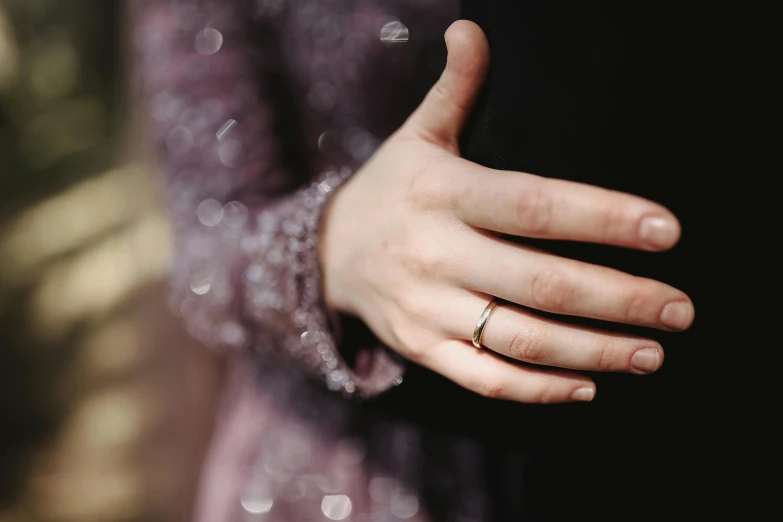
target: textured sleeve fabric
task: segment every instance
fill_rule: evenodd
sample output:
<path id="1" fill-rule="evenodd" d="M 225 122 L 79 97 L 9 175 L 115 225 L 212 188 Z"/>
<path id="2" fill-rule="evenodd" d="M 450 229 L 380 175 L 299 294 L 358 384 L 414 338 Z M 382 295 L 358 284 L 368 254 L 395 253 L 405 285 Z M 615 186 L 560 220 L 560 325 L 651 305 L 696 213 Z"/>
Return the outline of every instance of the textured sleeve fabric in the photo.
<path id="1" fill-rule="evenodd" d="M 337 323 L 324 304 L 318 259 L 319 227 L 322 209 L 329 197 L 351 173 L 351 167 L 333 166 L 311 172 L 306 162 L 298 160 L 294 121 L 279 109 L 286 103 L 285 69 L 273 27 L 266 27 L 254 11 L 262 4 L 243 0 L 140 0 L 131 9 L 135 85 L 145 100 L 147 138 L 154 144 L 163 174 L 175 238 L 175 255 L 170 280 L 169 304 L 183 319 L 189 332 L 209 347 L 220 350 L 252 350 L 298 367 L 305 373 L 322 379 L 330 389 L 349 395 L 371 396 L 401 382 L 401 365 L 380 345 L 362 348 L 363 372 L 349 367 L 338 350 Z"/>

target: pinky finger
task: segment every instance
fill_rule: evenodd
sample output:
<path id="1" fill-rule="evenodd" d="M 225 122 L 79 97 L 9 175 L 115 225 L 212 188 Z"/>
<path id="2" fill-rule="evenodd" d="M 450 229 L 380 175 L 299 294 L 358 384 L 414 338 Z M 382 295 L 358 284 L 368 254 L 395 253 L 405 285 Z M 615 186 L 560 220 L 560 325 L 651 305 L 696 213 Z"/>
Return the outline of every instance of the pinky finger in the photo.
<path id="1" fill-rule="evenodd" d="M 518 365 L 507 361 L 488 350 L 477 349 L 467 342 L 459 340 L 449 340 L 427 351 L 427 356 L 420 363 L 460 385 L 485 397 L 527 403 L 558 403 L 580 401 L 591 401 L 595 395 L 595 385 L 592 380 L 580 374 L 568 371 L 546 370 Z"/>

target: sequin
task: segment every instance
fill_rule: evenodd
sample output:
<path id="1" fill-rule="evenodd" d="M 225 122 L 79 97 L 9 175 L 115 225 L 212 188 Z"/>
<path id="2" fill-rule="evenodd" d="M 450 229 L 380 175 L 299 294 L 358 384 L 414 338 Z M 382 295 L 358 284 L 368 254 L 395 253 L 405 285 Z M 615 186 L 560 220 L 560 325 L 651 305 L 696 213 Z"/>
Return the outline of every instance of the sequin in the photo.
<path id="1" fill-rule="evenodd" d="M 295 238 L 290 238 L 287 242 L 287 246 L 289 250 L 290 251 L 295 253 L 297 252 L 301 252 L 303 249 L 303 244 L 299 239 Z"/>
<path id="2" fill-rule="evenodd" d="M 298 308 L 294 311 L 293 316 L 294 324 L 298 327 L 305 326 L 308 318 L 308 314 L 306 310 L 302 308 Z M 328 349 L 328 345 L 327 346 Z"/>
<path id="3" fill-rule="evenodd" d="M 398 494 L 393 496 L 390 501 L 390 510 L 392 514 L 401 519 L 407 519 L 412 517 L 419 511 L 419 501 L 417 496 L 412 494 Z"/>
<path id="4" fill-rule="evenodd" d="M 237 201 L 233 201 L 226 204 L 223 209 L 223 221 L 229 228 L 240 228 L 245 224 L 248 218 L 248 208 L 242 203 Z"/>
<path id="5" fill-rule="evenodd" d="M 364 161 L 370 157 L 377 147 L 377 142 L 373 136 L 363 129 L 359 127 L 352 127 L 347 130 L 344 136 L 343 145 L 346 151 L 358 161 Z"/>
<path id="6" fill-rule="evenodd" d="M 245 330 L 238 324 L 234 322 L 225 322 L 220 328 L 220 338 L 223 344 L 236 348 L 242 347 L 246 344 L 247 336 Z"/>
<path id="7" fill-rule="evenodd" d="M 223 42 L 223 35 L 216 28 L 206 28 L 197 35 L 195 41 L 195 48 L 197 52 L 203 55 L 212 55 L 218 52 L 222 46 Z"/>
<path id="8" fill-rule="evenodd" d="M 385 24 L 382 28 L 380 34 L 380 40 L 384 42 L 397 43 L 403 43 L 409 41 L 409 31 L 408 27 L 398 20 L 394 20 Z"/>
<path id="9" fill-rule="evenodd" d="M 323 498 L 321 506 L 321 510 L 326 517 L 332 520 L 343 520 L 350 516 L 352 509 L 352 503 L 349 497 L 345 495 L 328 495 Z"/>
<path id="10" fill-rule="evenodd" d="M 239 140 L 226 139 L 219 142 L 218 149 L 218 156 L 221 163 L 227 167 L 235 168 L 241 165 L 245 156 L 245 148 Z"/>
<path id="11" fill-rule="evenodd" d="M 263 276 L 264 270 L 262 265 L 252 264 L 254 265 L 250 265 L 246 271 L 246 277 L 249 282 L 254 283 L 259 283 Z"/>
<path id="12" fill-rule="evenodd" d="M 194 268 L 190 270 L 189 281 L 189 286 L 193 293 L 197 295 L 203 295 L 210 291 L 215 274 L 214 270 L 207 268 Z"/>
<path id="13" fill-rule="evenodd" d="M 332 191 L 332 184 L 328 181 L 323 181 L 317 185 L 317 188 L 322 195 L 325 195 Z"/>
<path id="14" fill-rule="evenodd" d="M 238 123 L 235 119 L 230 119 L 224 123 L 216 133 L 216 137 L 219 141 L 224 139 Z"/>
<path id="15" fill-rule="evenodd" d="M 205 226 L 209 227 L 213 227 L 219 224 L 223 217 L 223 206 L 217 201 L 213 199 L 207 199 L 200 203 L 197 209 L 197 216 L 200 223 Z"/>
<path id="16" fill-rule="evenodd" d="M 300 336 L 302 344 L 306 346 L 311 346 L 314 341 L 314 337 L 313 333 L 309 331 L 304 331 Z"/>
<path id="17" fill-rule="evenodd" d="M 274 504 L 274 499 L 268 487 L 262 483 L 252 483 L 246 487 L 240 501 L 242 506 L 246 512 L 255 515 L 268 513 L 272 508 Z"/>
<path id="18" fill-rule="evenodd" d="M 327 387 L 331 390 L 339 390 L 347 379 L 347 374 L 343 371 L 338 369 L 334 369 L 329 374 L 329 378 L 327 381 Z"/>

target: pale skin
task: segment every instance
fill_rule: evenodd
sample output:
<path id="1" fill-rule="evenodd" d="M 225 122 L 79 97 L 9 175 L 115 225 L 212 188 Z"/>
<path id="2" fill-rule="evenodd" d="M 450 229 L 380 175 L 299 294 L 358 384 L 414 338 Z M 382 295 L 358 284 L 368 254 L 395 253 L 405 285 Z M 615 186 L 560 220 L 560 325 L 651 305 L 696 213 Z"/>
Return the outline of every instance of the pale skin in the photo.
<path id="1" fill-rule="evenodd" d="M 582 327 L 537 316 L 531 309 L 675 331 L 687 330 L 694 318 L 693 304 L 685 293 L 661 282 L 550 254 L 501 239 L 501 235 L 599 243 L 649 251 L 666 251 L 678 242 L 681 228 L 675 216 L 663 206 L 639 197 L 584 184 L 483 167 L 460 158 L 457 140 L 482 84 L 489 62 L 489 48 L 482 30 L 470 21 L 457 21 L 445 32 L 449 56 L 444 73 L 419 107 L 347 184 L 336 193 L 324 215 L 321 255 L 326 301 L 334 309 L 360 317 L 382 341 L 405 357 L 487 397 L 532 403 L 551 403 L 592 400 L 596 392 L 595 382 L 577 370 L 625 372 L 642 375 L 656 371 L 663 363 L 663 348 L 654 340 Z M 491 316 L 483 332 L 481 349 L 474 348 L 471 338 L 479 316 L 494 296 L 504 300 Z M 510 363 L 496 354 L 537 365 Z"/>

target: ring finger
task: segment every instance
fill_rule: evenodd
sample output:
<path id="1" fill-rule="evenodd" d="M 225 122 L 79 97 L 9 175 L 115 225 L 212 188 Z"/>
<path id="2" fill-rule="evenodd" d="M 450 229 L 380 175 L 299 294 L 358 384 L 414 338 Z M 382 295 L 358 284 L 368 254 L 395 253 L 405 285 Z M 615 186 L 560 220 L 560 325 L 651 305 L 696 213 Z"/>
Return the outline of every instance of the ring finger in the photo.
<path id="1" fill-rule="evenodd" d="M 568 369 L 595 371 L 610 371 L 646 374 L 657 370 L 663 362 L 663 351 L 659 343 L 649 339 L 597 330 L 555 321 L 538 316 L 524 309 L 501 301 L 489 317 L 482 332 L 481 345 L 497 353 L 525 362 Z M 450 312 L 445 314 L 447 334 L 460 339 L 471 339 L 479 317 L 492 297 L 469 292 L 463 292 L 460 296 L 449 300 Z"/>

